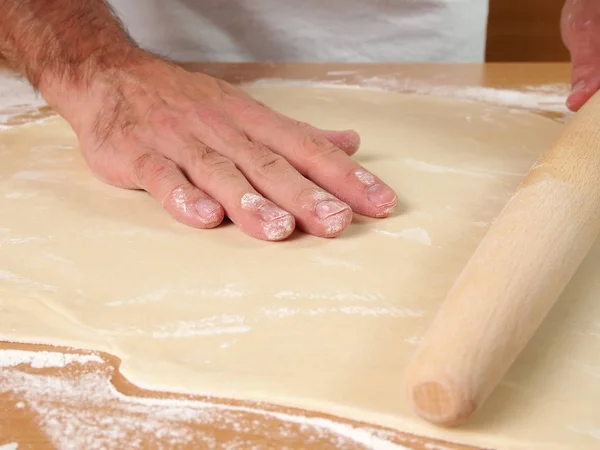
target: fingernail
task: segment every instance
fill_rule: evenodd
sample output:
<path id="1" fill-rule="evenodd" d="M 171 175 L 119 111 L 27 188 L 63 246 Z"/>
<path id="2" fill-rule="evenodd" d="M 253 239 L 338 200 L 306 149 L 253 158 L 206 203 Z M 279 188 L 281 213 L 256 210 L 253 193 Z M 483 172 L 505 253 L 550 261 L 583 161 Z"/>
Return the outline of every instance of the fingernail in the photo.
<path id="1" fill-rule="evenodd" d="M 281 216 L 268 221 L 265 220 L 263 227 L 266 237 L 270 240 L 274 241 L 283 239 L 291 234 L 293 230 L 295 225 L 295 221 L 293 217 L 289 213 L 285 213 Z"/>
<path id="2" fill-rule="evenodd" d="M 370 186 L 376 183 L 376 180 L 374 176 L 370 173 L 363 169 L 359 169 L 355 171 L 355 175 L 360 182 L 366 186 Z"/>
<path id="3" fill-rule="evenodd" d="M 367 191 L 367 196 L 370 202 L 377 207 L 390 206 L 390 207 L 394 206 L 397 202 L 397 197 L 395 193 L 388 187 L 382 184 L 376 184 L 369 187 Z"/>
<path id="4" fill-rule="evenodd" d="M 220 212 L 221 206 L 213 200 L 205 199 L 201 199 L 196 203 L 195 207 L 197 211 L 202 222 L 207 223 L 211 223 L 217 220 Z"/>
<path id="5" fill-rule="evenodd" d="M 337 200 L 326 200 L 317 204 L 315 211 L 317 216 L 325 226 L 327 235 L 332 235 L 340 232 L 345 229 L 352 219 L 352 212 L 349 206 Z"/>
<path id="6" fill-rule="evenodd" d="M 294 229 L 295 221 L 292 215 L 284 210 L 272 204 L 267 203 L 260 207 L 258 211 L 260 216 L 263 221 L 263 229 L 267 238 L 273 241 L 280 240 L 290 235 Z"/>
<path id="7" fill-rule="evenodd" d="M 334 200 L 328 200 L 320 202 L 316 206 L 315 211 L 317 215 L 320 220 L 324 220 L 328 218 L 333 215 L 337 214 L 345 210 L 349 210 L 350 208 L 342 202 Z"/>
<path id="8" fill-rule="evenodd" d="M 263 221 L 268 222 L 275 221 L 289 215 L 289 213 L 282 209 L 274 205 L 270 204 L 266 204 L 261 206 L 258 211 Z"/>

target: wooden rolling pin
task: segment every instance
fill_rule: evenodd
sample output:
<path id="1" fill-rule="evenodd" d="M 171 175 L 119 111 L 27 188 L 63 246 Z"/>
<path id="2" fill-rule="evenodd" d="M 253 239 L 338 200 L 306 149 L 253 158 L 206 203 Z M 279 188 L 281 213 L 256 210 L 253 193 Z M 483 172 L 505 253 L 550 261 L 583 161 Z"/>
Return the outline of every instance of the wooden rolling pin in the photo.
<path id="1" fill-rule="evenodd" d="M 409 398 L 416 413 L 425 420 L 444 426 L 456 426 L 466 421 L 484 402 L 536 331 L 589 251 L 600 231 L 600 93 L 596 93 L 571 119 L 558 139 L 533 166 L 522 183 L 492 225 L 448 294 L 407 371 L 405 380 Z"/>

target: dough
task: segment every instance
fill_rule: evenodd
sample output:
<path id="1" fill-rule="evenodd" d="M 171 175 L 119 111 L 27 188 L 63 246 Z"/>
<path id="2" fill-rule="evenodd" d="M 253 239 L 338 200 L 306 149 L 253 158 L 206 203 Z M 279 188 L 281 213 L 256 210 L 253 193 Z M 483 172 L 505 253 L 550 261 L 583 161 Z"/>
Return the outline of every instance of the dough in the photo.
<path id="1" fill-rule="evenodd" d="M 383 220 L 358 217 L 342 237 L 329 240 L 298 234 L 282 244 L 250 239 L 230 224 L 211 231 L 194 230 L 174 221 L 146 193 L 116 189 L 96 180 L 81 160 L 72 130 L 58 117 L 0 132 L 0 302 L 2 339 L 70 345 L 107 351 L 122 358 L 122 373 L 139 386 L 279 403 L 335 414 L 434 437 L 499 449 L 591 449 L 600 447 L 600 248 L 594 249 L 538 333 L 482 409 L 467 426 L 449 431 L 421 422 L 408 408 L 402 385 L 404 369 L 439 305 L 484 233 L 539 154 L 554 140 L 564 126 L 541 116 L 470 101 L 340 88 L 276 87 L 248 89 L 258 98 L 288 115 L 325 128 L 357 128 L 364 144 L 355 159 L 393 185 L 403 200 L 397 215 Z"/>

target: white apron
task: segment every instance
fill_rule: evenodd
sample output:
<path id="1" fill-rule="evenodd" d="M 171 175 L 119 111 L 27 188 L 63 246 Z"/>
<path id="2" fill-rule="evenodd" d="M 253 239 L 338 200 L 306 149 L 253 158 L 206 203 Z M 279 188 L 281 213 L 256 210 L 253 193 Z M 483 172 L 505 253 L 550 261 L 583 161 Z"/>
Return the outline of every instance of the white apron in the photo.
<path id="1" fill-rule="evenodd" d="M 259 61 L 288 62 L 484 62 L 488 0 L 198 0 L 109 0 L 132 35 L 143 47 L 178 61 L 254 62 Z"/>

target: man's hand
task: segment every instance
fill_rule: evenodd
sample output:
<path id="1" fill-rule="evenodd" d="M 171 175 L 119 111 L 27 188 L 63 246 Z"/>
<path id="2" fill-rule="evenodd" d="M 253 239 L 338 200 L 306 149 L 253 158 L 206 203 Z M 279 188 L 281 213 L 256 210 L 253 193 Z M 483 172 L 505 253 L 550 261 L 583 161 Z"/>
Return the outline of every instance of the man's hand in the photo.
<path id="1" fill-rule="evenodd" d="M 376 218 L 390 215 L 398 198 L 383 182 L 349 158 L 358 149 L 359 137 L 353 130 L 340 132 L 321 130 L 286 117 L 257 102 L 242 91 L 224 82 L 201 74 L 191 73 L 141 50 L 133 44 L 102 0 L 0 0 L 0 40 L 11 43 L 1 50 L 39 89 L 49 104 L 71 124 L 78 136 L 84 157 L 95 174 L 108 183 L 125 188 L 146 190 L 177 220 L 197 228 L 214 228 L 227 216 L 245 232 L 259 239 L 280 240 L 289 236 L 297 225 L 305 231 L 318 236 L 331 237 L 339 235 L 351 221 L 353 211 Z M 34 26 L 29 35 L 23 29 Z M 52 48 L 50 56 L 43 49 Z"/>
<path id="2" fill-rule="evenodd" d="M 566 104 L 571 110 L 576 111 L 600 88 L 600 0 L 566 0 L 561 14 L 561 31 L 564 42 L 570 52 L 572 64 L 572 90 Z"/>

